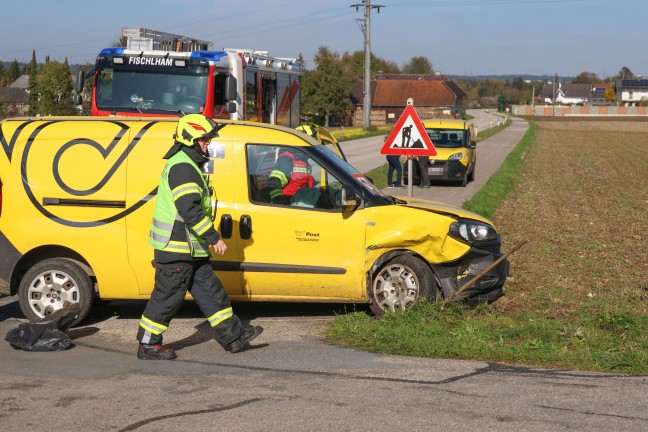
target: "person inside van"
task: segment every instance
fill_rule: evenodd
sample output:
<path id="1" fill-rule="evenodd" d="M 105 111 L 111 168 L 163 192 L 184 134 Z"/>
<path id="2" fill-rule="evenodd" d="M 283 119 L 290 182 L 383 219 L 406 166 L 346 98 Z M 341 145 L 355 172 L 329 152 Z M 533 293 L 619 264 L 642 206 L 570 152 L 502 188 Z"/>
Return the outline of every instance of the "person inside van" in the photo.
<path id="1" fill-rule="evenodd" d="M 279 155 L 272 171 L 269 176 L 267 185 L 272 203 L 290 205 L 297 191 L 304 187 L 313 187 L 314 183 L 314 178 L 310 172 L 310 167 L 308 163 L 308 155 L 302 151 L 295 148 L 286 147 Z"/>

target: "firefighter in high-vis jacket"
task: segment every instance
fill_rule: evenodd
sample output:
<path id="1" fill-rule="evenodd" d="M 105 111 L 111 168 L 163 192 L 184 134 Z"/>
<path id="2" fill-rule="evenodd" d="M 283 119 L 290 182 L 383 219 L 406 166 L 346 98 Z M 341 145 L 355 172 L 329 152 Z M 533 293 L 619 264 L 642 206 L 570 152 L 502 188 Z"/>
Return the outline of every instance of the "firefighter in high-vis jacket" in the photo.
<path id="1" fill-rule="evenodd" d="M 316 127 L 312 125 L 308 124 L 302 124 L 295 129 L 303 132 L 309 135 L 318 140 L 320 140 L 319 139 Z"/>
<path id="2" fill-rule="evenodd" d="M 233 311 L 228 297 L 221 282 L 213 272 L 210 262 L 210 245 L 219 256 L 226 252 L 227 247 L 214 227 L 212 221 L 211 195 L 213 191 L 201 168 L 208 160 L 208 148 L 212 138 L 218 136 L 219 126 L 211 119 L 200 114 L 190 114 L 180 118 L 174 137 L 176 141 L 164 157 L 168 161 L 162 172 L 150 231 L 149 244 L 154 247 L 155 286 L 140 321 L 137 335 L 138 345 L 138 358 L 168 360 L 176 358 L 175 351 L 162 347 L 163 334 L 189 291 L 214 330 L 217 341 L 228 351 L 235 352 L 242 350 L 264 330 L 259 326 L 243 325 Z"/>

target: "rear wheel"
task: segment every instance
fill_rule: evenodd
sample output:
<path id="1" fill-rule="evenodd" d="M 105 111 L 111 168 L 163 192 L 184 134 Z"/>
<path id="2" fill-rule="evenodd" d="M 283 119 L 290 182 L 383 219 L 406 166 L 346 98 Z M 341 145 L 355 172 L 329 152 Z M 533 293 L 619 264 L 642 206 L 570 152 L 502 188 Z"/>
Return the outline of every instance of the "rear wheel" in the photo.
<path id="1" fill-rule="evenodd" d="M 373 314 L 380 317 L 387 311 L 403 311 L 414 306 L 420 298 L 427 298 L 431 301 L 437 301 L 438 292 L 432 271 L 423 261 L 411 255 L 401 255 L 393 258 L 380 268 L 373 278 L 371 289 L 371 297 L 370 308 Z"/>
<path id="2" fill-rule="evenodd" d="M 33 322 L 53 313 L 74 303 L 78 303 L 80 307 L 80 314 L 73 324 L 74 325 L 82 321 L 89 314 L 94 298 L 94 291 L 93 284 L 89 276 L 80 265 L 71 260 L 56 258 L 41 261 L 28 270 L 21 282 L 18 291 L 20 308 L 26 317 Z"/>

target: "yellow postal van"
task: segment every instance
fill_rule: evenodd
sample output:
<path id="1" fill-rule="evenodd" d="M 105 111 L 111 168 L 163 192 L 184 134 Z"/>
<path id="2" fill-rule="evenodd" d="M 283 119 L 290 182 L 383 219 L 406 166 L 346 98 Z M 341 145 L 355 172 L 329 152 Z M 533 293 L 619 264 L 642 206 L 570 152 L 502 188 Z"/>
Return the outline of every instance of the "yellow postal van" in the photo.
<path id="1" fill-rule="evenodd" d="M 473 126 L 464 120 L 454 119 L 442 119 L 423 120 L 423 125 L 436 150 L 437 154 L 430 157 L 427 164 L 428 176 L 431 181 L 453 182 L 465 187 L 468 182 L 474 181 L 477 160 L 476 143 L 476 131 Z M 420 184 L 420 172 L 418 164 L 415 164 L 415 169 L 413 175 L 413 184 Z M 403 182 L 407 183 L 406 174 Z M 407 166 L 404 172 L 407 173 Z"/>
<path id="2" fill-rule="evenodd" d="M 205 168 L 216 189 L 213 202 L 215 224 L 228 246 L 227 255 L 213 257 L 212 265 L 234 301 L 288 301 L 369 303 L 374 314 L 409 308 L 420 298 L 437 299 L 447 297 L 501 256 L 499 235 L 488 220 L 459 208 L 413 199 L 405 201 L 381 194 L 363 175 L 315 139 L 296 130 L 259 123 L 228 122 L 210 146 L 211 159 Z M 82 311 L 79 321 L 89 314 L 94 299 L 147 299 L 153 288 L 152 250 L 147 241 L 159 177 L 164 164 L 162 157 L 171 145 L 177 120 L 166 118 L 50 117 L 3 120 L 0 125 L 0 294 L 17 295 L 24 315 L 33 321 L 72 303 L 79 303 Z M 291 203 L 271 204 L 266 184 L 278 155 L 288 150 L 303 153 L 315 184 L 296 193 Z M 505 259 L 461 295 L 467 301 L 493 301 L 502 295 L 509 265 Z"/>

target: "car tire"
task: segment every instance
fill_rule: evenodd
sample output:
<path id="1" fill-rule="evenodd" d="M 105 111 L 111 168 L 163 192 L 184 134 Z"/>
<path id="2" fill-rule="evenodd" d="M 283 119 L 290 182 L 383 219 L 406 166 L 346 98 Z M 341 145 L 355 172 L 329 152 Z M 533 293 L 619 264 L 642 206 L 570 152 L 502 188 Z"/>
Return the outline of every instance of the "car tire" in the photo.
<path id="1" fill-rule="evenodd" d="M 460 180 L 458 184 L 462 187 L 466 187 L 468 182 L 468 174 L 465 174 L 461 180 Z"/>
<path id="2" fill-rule="evenodd" d="M 411 255 L 400 255 L 393 258 L 383 265 L 372 278 L 370 297 L 370 310 L 377 317 L 383 316 L 387 311 L 403 311 L 414 306 L 419 299 L 425 298 L 431 301 L 438 301 L 440 294 L 432 270 L 420 259 Z"/>
<path id="3" fill-rule="evenodd" d="M 84 319 L 90 312 L 95 296 L 93 283 L 86 271 L 77 263 L 69 259 L 55 258 L 41 261 L 28 270 L 22 279 L 18 289 L 19 305 L 26 318 L 33 322 L 40 319 L 74 303 L 78 303 L 80 307 L 79 315 L 72 325 L 76 325 Z"/>

